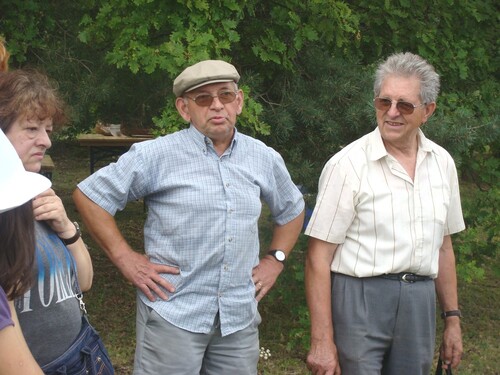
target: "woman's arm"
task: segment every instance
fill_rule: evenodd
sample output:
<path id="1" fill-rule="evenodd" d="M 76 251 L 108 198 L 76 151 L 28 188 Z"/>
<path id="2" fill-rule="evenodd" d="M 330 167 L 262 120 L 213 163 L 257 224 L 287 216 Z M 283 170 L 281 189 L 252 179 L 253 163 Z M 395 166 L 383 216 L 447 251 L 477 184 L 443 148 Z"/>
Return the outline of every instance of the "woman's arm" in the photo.
<path id="1" fill-rule="evenodd" d="M 76 228 L 72 221 L 68 218 L 63 204 L 61 200 L 51 188 L 38 196 L 33 202 L 33 207 L 35 219 L 41 221 L 45 221 L 60 238 L 68 239 L 74 236 L 76 232 Z M 81 238 L 75 242 L 66 246 L 71 252 L 76 262 L 79 282 L 81 290 L 84 292 L 91 288 L 93 277 L 93 268 L 91 258 L 86 246 Z"/>
<path id="2" fill-rule="evenodd" d="M 21 374 L 26 375 L 43 375 L 42 371 L 32 355 L 23 336 L 12 301 L 9 301 L 9 305 L 14 326 L 8 326 L 1 330 L 0 331 L 0 375 L 17 375 Z"/>

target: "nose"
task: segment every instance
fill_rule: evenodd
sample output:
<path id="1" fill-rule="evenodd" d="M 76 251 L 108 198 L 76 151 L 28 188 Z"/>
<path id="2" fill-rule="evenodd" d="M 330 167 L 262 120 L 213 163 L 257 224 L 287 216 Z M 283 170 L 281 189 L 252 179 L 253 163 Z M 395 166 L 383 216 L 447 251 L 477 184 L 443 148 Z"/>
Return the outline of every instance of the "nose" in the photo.
<path id="1" fill-rule="evenodd" d="M 40 130 L 39 136 L 37 138 L 37 143 L 36 141 L 37 146 L 41 146 L 45 148 L 45 149 L 49 149 L 51 146 L 52 145 L 51 140 L 49 136 L 49 134 L 44 128 L 41 132 Z"/>
<path id="2" fill-rule="evenodd" d="M 224 105 L 220 100 L 218 96 L 213 96 L 213 101 L 212 99 L 211 107 L 215 108 L 216 109 L 221 109 L 225 106 Z"/>
<path id="3" fill-rule="evenodd" d="M 400 115 L 400 113 L 397 107 L 397 102 L 392 100 L 390 108 L 387 111 L 388 115 L 392 117 L 396 117 Z"/>

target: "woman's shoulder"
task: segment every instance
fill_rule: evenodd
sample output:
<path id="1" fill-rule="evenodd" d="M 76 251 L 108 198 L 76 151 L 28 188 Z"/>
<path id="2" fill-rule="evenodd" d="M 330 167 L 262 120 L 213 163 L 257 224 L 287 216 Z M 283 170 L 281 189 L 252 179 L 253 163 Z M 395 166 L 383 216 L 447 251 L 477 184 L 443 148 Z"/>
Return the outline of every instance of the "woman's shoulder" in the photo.
<path id="1" fill-rule="evenodd" d="M 13 325 L 12 317 L 11 314 L 6 294 L 2 287 L 0 287 L 0 330 L 6 327 L 6 326 Z"/>

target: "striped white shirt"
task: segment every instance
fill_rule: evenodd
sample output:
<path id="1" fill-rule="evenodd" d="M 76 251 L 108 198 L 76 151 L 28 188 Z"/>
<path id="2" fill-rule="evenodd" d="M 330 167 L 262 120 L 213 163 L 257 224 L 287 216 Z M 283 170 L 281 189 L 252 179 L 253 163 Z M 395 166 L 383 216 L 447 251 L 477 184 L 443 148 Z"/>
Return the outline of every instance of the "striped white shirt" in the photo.
<path id="1" fill-rule="evenodd" d="M 388 273 L 411 272 L 436 278 L 438 271 L 438 255 L 444 236 L 458 232 L 465 228 L 462 214 L 457 173 L 453 159 L 446 150 L 426 138 L 420 130 L 414 182 L 396 159 L 386 152 L 378 127 L 375 130 L 347 146 L 328 161 L 321 174 L 316 205 L 305 234 L 338 245 L 331 267 L 331 271 L 357 277 L 370 277 Z"/>

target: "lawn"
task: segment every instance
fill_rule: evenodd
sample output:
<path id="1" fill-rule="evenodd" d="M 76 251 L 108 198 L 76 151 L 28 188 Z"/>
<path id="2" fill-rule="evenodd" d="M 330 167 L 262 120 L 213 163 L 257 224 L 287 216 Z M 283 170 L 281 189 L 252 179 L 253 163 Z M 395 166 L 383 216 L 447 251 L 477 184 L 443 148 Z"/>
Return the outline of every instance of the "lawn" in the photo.
<path id="1" fill-rule="evenodd" d="M 121 275 L 88 235 L 71 199 L 71 194 L 77 183 L 89 174 L 89 161 L 87 150 L 69 142 L 55 144 L 49 153 L 54 161 L 53 188 L 64 201 L 69 217 L 80 222 L 85 240 L 88 245 L 93 260 L 95 275 L 92 290 L 84 295 L 91 322 L 99 331 L 110 353 L 118 375 L 127 375 L 132 373 L 135 338 L 135 290 Z M 261 359 L 259 366 L 259 375 L 280 375 L 309 374 L 305 365 L 307 338 L 307 316 L 303 291 L 303 261 L 307 239 L 302 235 L 276 287 L 261 303 L 260 308 L 263 319 L 260 329 L 261 335 L 261 346 L 270 351 L 271 357 Z M 462 322 L 465 352 L 458 374 L 463 375 L 499 375 L 500 342 L 499 338 L 500 284 L 500 264 L 498 259 L 491 259 L 484 280 L 469 283 L 459 282 L 460 306 L 464 315 Z M 142 202 L 132 202 L 124 211 L 117 214 L 116 218 L 123 233 L 133 248 L 142 251 L 142 225 L 146 216 Z M 263 217 L 261 235 L 264 250 L 269 236 L 268 217 Z"/>

